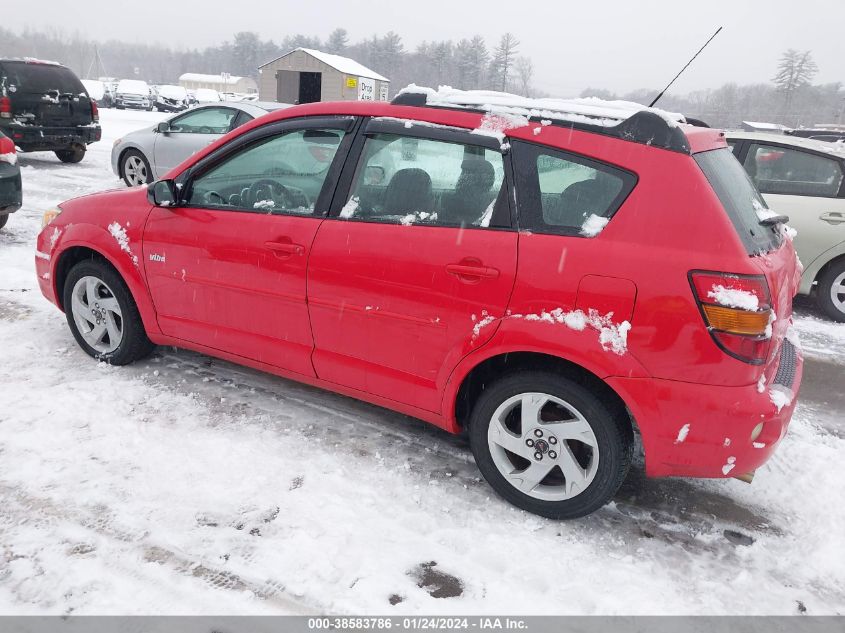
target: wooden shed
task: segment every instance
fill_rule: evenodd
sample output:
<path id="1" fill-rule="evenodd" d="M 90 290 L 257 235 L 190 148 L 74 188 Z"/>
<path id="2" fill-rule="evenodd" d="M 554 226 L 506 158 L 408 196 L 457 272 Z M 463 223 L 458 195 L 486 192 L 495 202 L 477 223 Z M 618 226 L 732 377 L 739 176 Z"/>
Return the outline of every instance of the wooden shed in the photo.
<path id="1" fill-rule="evenodd" d="M 259 70 L 259 100 L 297 104 L 324 101 L 363 100 L 388 101 L 389 96 L 389 80 L 352 59 L 311 49 L 299 48 L 261 66 Z"/>

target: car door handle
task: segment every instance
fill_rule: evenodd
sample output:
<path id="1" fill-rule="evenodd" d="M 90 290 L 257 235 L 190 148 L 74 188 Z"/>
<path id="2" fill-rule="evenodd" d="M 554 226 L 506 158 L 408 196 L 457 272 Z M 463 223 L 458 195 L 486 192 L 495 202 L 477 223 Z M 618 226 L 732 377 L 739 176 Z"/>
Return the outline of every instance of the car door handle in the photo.
<path id="1" fill-rule="evenodd" d="M 820 215 L 819 218 L 824 221 L 830 224 L 836 224 L 845 223 L 845 213 L 839 212 L 827 212 Z"/>
<path id="2" fill-rule="evenodd" d="M 267 241 L 264 243 L 266 248 L 281 255 L 300 255 L 304 253 L 304 247 L 300 245 L 289 242 Z"/>
<path id="3" fill-rule="evenodd" d="M 485 278 L 494 279 L 499 276 L 499 270 L 494 268 L 477 265 L 453 264 L 449 264 L 445 267 L 447 272 L 456 276 L 464 278 L 466 277 L 473 278 Z"/>

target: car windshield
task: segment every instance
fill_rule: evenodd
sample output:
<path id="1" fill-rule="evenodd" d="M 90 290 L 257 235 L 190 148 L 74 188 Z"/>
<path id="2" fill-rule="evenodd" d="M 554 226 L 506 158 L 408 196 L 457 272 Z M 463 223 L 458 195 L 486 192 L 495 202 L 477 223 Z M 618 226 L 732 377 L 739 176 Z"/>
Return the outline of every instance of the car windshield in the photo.
<path id="1" fill-rule="evenodd" d="M 755 254 L 772 251 L 779 247 L 782 241 L 782 236 L 777 226 L 766 226 L 760 222 L 768 215 L 773 215 L 746 172 L 728 147 L 696 154 L 694 158 L 710 183 L 742 240 L 749 254 Z"/>
<path id="2" fill-rule="evenodd" d="M 81 82 L 69 69 L 59 65 L 43 63 L 5 62 L 0 67 L 0 77 L 5 76 L 5 82 L 8 87 L 20 92 L 32 94 L 42 94 L 52 91 L 57 91 L 61 94 L 71 94 L 76 95 L 83 94 L 85 90 Z"/>

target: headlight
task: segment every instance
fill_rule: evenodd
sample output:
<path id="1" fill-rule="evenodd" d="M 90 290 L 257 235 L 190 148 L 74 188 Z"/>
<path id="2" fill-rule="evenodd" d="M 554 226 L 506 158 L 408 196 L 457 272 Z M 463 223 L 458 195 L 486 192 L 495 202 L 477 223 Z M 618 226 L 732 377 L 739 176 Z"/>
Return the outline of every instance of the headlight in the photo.
<path id="1" fill-rule="evenodd" d="M 56 207 L 49 210 L 44 213 L 42 219 L 42 230 L 52 222 L 62 212 L 60 208 Z"/>

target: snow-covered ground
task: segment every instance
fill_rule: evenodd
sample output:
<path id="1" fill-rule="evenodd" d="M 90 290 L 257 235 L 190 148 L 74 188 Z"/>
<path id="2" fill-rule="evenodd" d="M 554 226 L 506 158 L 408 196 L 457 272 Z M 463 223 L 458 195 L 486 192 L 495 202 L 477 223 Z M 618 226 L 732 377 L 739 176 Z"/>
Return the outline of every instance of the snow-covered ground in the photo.
<path id="1" fill-rule="evenodd" d="M 120 135 L 159 119 L 162 115 L 103 110 L 104 137 L 79 165 L 63 165 L 50 154 L 22 155 L 25 203 L 0 236 L 0 613 L 420 613 L 741 614 L 842 613 L 845 609 L 845 514 L 841 468 L 845 461 L 844 406 L 802 401 L 785 442 L 750 486 L 738 481 L 645 480 L 636 469 L 613 503 L 589 518 L 556 523 L 520 512 L 498 499 L 480 479 L 464 441 L 394 413 L 189 352 L 161 349 L 147 361 L 123 369 L 94 363 L 76 346 L 60 313 L 40 296 L 34 274 L 33 249 L 42 211 L 69 197 L 121 185 L 108 166 L 112 141 Z M 802 307 L 797 323 L 812 361 L 828 376 L 845 376 L 845 326 L 824 322 Z"/>

